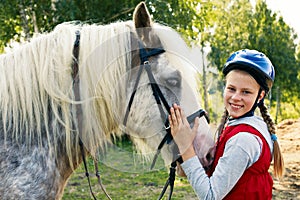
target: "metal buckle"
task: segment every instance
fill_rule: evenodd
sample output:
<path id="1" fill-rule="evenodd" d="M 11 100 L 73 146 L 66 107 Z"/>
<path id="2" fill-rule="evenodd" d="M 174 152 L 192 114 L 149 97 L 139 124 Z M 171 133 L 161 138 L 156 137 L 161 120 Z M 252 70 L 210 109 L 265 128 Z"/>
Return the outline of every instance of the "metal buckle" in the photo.
<path id="1" fill-rule="evenodd" d="M 170 129 L 170 125 L 169 124 L 166 128 L 165 124 L 164 126 L 166 130 Z"/>

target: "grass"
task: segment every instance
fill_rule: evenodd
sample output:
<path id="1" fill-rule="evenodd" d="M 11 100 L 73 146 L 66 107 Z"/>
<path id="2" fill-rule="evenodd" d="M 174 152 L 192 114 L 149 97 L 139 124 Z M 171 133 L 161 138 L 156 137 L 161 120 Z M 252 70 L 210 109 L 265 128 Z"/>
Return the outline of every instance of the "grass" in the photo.
<path id="1" fill-rule="evenodd" d="M 168 178 L 168 168 L 163 166 L 161 158 L 157 162 L 157 168 L 150 171 L 149 167 L 152 162 L 141 159 L 136 159 L 134 151 L 132 151 L 132 146 L 130 142 L 126 142 L 113 148 L 109 149 L 105 157 L 100 158 L 99 167 L 102 183 L 111 197 L 112 199 L 133 200 L 157 199 L 159 196 Z M 88 181 L 85 175 L 84 165 L 82 164 L 71 177 L 64 192 L 63 200 L 69 200 L 74 199 L 78 200 L 83 199 L 92 199 L 92 197 L 89 190 Z M 172 198 L 173 200 L 192 199 L 197 199 L 191 187 L 186 178 L 181 178 L 177 176 L 175 182 Z M 92 159 L 88 159 L 88 166 L 90 174 L 92 189 L 98 200 L 99 199 L 107 199 L 104 193 L 101 189 L 94 174 L 94 168 Z M 167 199 L 169 192 L 169 188 L 168 188 L 163 199 Z"/>

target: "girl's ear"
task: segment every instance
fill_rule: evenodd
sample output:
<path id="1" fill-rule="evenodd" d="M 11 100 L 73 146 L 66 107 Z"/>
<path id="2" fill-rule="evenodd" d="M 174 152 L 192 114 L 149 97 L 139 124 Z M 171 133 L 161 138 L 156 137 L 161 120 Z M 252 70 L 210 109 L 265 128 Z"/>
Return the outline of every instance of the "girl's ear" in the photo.
<path id="1" fill-rule="evenodd" d="M 258 103 L 264 98 L 266 93 L 265 94 L 265 90 L 262 90 L 259 97 L 258 102 Z"/>

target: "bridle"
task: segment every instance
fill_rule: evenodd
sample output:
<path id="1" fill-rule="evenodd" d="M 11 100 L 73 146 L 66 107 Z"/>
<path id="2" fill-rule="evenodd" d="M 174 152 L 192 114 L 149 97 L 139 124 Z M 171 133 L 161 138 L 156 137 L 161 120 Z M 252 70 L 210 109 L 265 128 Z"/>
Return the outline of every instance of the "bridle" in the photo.
<path id="1" fill-rule="evenodd" d="M 137 89 L 143 69 L 146 70 L 154 98 L 159 109 L 162 121 L 165 121 L 164 127 L 166 132 L 166 134 L 158 146 L 158 147 L 150 168 L 151 170 L 154 166 L 163 146 L 166 144 L 170 144 L 173 139 L 171 134 L 171 130 L 167 116 L 163 109 L 163 105 L 165 109 L 170 115 L 170 107 L 159 86 L 154 77 L 151 69 L 151 65 L 149 61 L 150 57 L 158 55 L 165 52 L 165 50 L 160 48 L 152 48 L 147 50 L 141 41 L 139 41 L 139 50 L 140 64 L 136 79 L 131 96 L 128 103 L 124 119 L 123 124 L 126 128 L 128 117 Z M 163 189 L 158 199 L 162 199 L 169 185 L 170 187 L 170 191 L 168 199 L 172 199 L 171 198 L 173 191 L 175 178 L 176 174 L 176 162 L 182 163 L 182 158 L 181 157 L 172 159 L 174 160 L 171 164 L 169 175 L 169 177 L 165 184 Z M 195 118 L 205 116 L 206 120 L 209 121 L 208 117 L 202 108 L 186 118 L 190 124 L 193 123 Z M 175 151 L 179 152 L 177 145 L 175 143 Z"/>
<path id="2" fill-rule="evenodd" d="M 155 79 L 151 69 L 151 65 L 149 61 L 149 57 L 156 56 L 165 52 L 165 50 L 161 48 L 156 48 L 146 49 L 142 42 L 138 41 L 139 47 L 140 66 L 137 75 L 136 81 L 134 85 L 132 93 L 127 106 L 126 112 L 124 117 L 123 124 L 126 127 L 128 116 L 130 112 L 131 108 L 139 83 L 141 75 L 144 69 L 146 70 L 152 91 L 160 112 L 161 118 L 165 122 L 164 126 L 166 134 L 158 146 L 157 150 L 150 168 L 152 169 L 161 150 L 165 144 L 170 144 L 173 139 L 171 132 L 167 115 L 164 111 L 164 108 L 170 115 L 170 107 L 159 86 Z M 80 32 L 76 30 L 76 39 L 74 44 L 73 53 L 72 73 L 71 73 L 73 81 L 73 89 L 75 101 L 80 101 L 80 90 L 79 83 L 80 81 L 78 73 L 79 71 L 78 62 L 79 50 L 80 36 Z M 175 178 L 176 174 L 176 162 L 182 163 L 182 159 L 181 157 L 175 158 L 171 165 L 168 179 L 165 184 L 163 189 L 158 199 L 162 199 L 169 185 L 170 187 L 170 191 L 168 199 L 172 199 L 171 198 L 173 191 Z M 85 173 L 88 180 L 90 191 L 94 199 L 97 200 L 92 190 L 85 155 L 84 146 L 80 137 L 79 142 L 81 154 L 85 169 Z M 82 133 L 82 109 L 80 104 L 76 104 L 75 108 L 76 112 L 77 124 L 79 133 Z M 199 117 L 205 116 L 208 122 L 208 118 L 205 111 L 201 109 L 186 118 L 191 125 L 197 116 Z M 108 199 L 111 199 L 102 184 L 100 174 L 98 168 L 98 163 L 96 159 L 94 159 L 94 163 L 96 174 L 97 179 L 98 177 L 98 182 Z M 177 145 L 175 145 L 178 153 L 179 151 Z"/>
<path id="3" fill-rule="evenodd" d="M 151 69 L 151 65 L 149 61 L 149 57 L 156 56 L 160 54 L 165 52 L 166 51 L 160 48 L 151 48 L 153 49 L 146 51 L 145 47 L 141 41 L 138 42 L 139 46 L 139 55 L 141 64 L 140 65 L 137 75 L 136 81 L 134 85 L 132 93 L 128 103 L 125 115 L 123 122 L 123 125 L 126 127 L 127 122 L 129 113 L 135 96 L 140 79 L 140 78 L 144 68 L 145 69 L 147 73 L 150 82 L 151 88 L 157 104 L 159 108 L 160 114 L 162 119 L 165 119 L 166 115 L 165 114 L 161 103 L 163 103 L 163 105 L 168 112 L 170 109 L 170 107 L 167 102 L 158 85 L 154 77 Z"/>

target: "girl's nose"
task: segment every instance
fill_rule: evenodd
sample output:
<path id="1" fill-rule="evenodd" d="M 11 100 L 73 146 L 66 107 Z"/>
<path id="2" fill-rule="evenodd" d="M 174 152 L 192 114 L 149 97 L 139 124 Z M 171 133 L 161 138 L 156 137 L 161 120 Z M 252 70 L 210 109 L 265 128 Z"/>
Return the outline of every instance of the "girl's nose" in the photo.
<path id="1" fill-rule="evenodd" d="M 235 92 L 231 97 L 231 99 L 235 100 L 238 101 L 236 100 L 241 100 L 242 99 L 240 94 L 237 92 Z"/>

